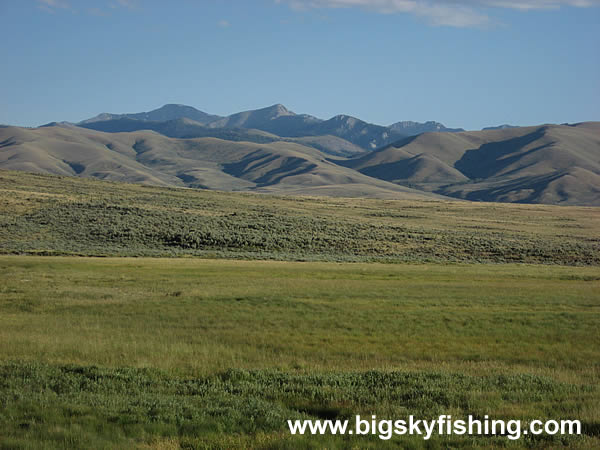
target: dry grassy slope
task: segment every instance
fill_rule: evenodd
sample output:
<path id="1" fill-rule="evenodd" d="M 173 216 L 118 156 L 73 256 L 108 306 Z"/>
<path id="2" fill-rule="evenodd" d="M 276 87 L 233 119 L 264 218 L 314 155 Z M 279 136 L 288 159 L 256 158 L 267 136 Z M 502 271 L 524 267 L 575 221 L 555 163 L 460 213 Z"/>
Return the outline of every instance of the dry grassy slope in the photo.
<path id="1" fill-rule="evenodd" d="M 336 136 L 328 135 L 321 136 L 308 136 L 296 138 L 285 138 L 284 140 L 292 141 L 318 149 L 329 155 L 343 157 L 354 157 L 360 154 L 366 153 L 366 150 L 346 140 Z"/>
<path id="2" fill-rule="evenodd" d="M 145 166 L 136 160 L 136 153 L 130 144 L 133 137 L 125 138 L 72 127 L 47 127 L 35 129 L 9 127 L 0 129 L 0 167 L 8 169 L 65 175 L 93 177 L 115 181 L 126 181 L 162 185 L 182 184 L 172 177 Z"/>
<path id="3" fill-rule="evenodd" d="M 466 181 L 469 179 L 458 170 L 440 160 L 435 156 L 424 153 L 413 155 L 398 149 L 398 159 L 369 166 L 359 169 L 361 173 L 378 178 L 393 182 L 402 182 L 407 180 L 414 183 L 442 183 L 446 184 Z"/>
<path id="4" fill-rule="evenodd" d="M 155 131 L 165 136 L 175 138 L 193 138 L 212 137 L 226 140 L 265 143 L 280 141 L 297 142 L 303 145 L 312 147 L 333 156 L 351 157 L 365 152 L 364 149 L 336 136 L 327 135 L 321 136 L 308 136 L 296 138 L 289 137 L 283 138 L 277 135 L 263 131 L 250 128 L 217 128 L 207 127 L 198 122 L 184 118 L 161 122 L 129 119 L 131 118 L 117 118 L 84 123 L 78 125 L 84 128 L 110 133 L 129 132 L 148 130 Z M 55 122 L 48 125 L 57 125 Z M 282 116 L 286 117 L 297 117 L 295 116 Z"/>
<path id="5" fill-rule="evenodd" d="M 415 195 L 428 195 L 425 190 L 470 200 L 585 205 L 600 205 L 600 123 L 585 123 L 572 126 L 555 125 L 459 133 L 429 133 L 403 140 L 393 146 L 349 160 L 326 158 L 322 152 L 299 142 L 283 141 L 264 143 L 235 142 L 213 138 L 173 139 L 151 131 L 139 131 L 128 133 L 105 133 L 76 127 L 52 126 L 35 129 L 11 127 L 0 128 L 0 168 L 171 186 L 182 186 L 223 190 L 256 190 L 260 192 L 391 198 Z M 407 184 L 422 191 L 401 186 Z"/>
<path id="6" fill-rule="evenodd" d="M 186 118 L 182 118 L 166 121 L 157 121 L 137 120 L 129 118 L 117 118 L 78 124 L 80 127 L 98 131 L 113 133 L 124 132 L 130 132 L 148 130 L 157 132 L 168 137 L 177 138 L 189 138 L 212 137 L 236 141 L 266 142 L 270 142 L 283 139 L 278 136 L 259 130 L 230 128 L 232 129 L 209 128 L 198 122 Z"/>
<path id="7" fill-rule="evenodd" d="M 150 131 L 123 133 L 106 133 L 74 127 L 53 126 L 34 129 L 10 127 L 0 129 L 0 167 L 7 169 L 135 182 L 160 185 L 198 187 L 223 190 L 248 190 L 259 189 L 275 193 L 280 192 L 311 193 L 326 186 L 329 195 L 389 197 L 432 196 L 421 192 L 369 177 L 330 161 L 318 150 L 292 142 L 278 142 L 263 144 L 226 141 L 214 138 L 172 139 Z"/>
<path id="8" fill-rule="evenodd" d="M 428 133 L 401 141 L 382 150 L 342 163 L 347 166 L 374 177 L 400 183 L 417 183 L 421 188 L 433 190 L 443 194 L 473 200 L 569 204 L 600 205 L 600 122 L 590 122 L 570 126 L 552 125 L 472 132 L 451 133 Z"/>

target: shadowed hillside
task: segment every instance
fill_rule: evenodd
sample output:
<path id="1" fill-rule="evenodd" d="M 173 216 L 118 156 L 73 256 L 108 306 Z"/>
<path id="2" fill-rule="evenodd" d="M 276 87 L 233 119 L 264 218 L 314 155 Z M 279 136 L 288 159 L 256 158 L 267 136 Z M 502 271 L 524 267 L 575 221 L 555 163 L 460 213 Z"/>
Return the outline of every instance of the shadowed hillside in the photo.
<path id="1" fill-rule="evenodd" d="M 211 137 L 234 141 L 244 141 L 260 143 L 274 142 L 282 138 L 263 131 L 251 129 L 231 128 L 209 128 L 198 122 L 188 119 L 182 118 L 165 121 L 154 121 L 125 118 L 119 118 L 117 119 L 110 119 L 88 123 L 84 123 L 77 125 L 83 128 L 110 133 L 116 133 L 140 131 L 154 131 L 167 137 L 187 139 L 205 137 Z"/>
<path id="2" fill-rule="evenodd" d="M 402 140 L 390 146 L 342 163 L 365 174 L 385 180 L 447 195 L 473 200 L 513 202 L 600 205 L 600 124 L 591 122 L 574 125 L 547 125 L 536 127 L 508 128 L 475 132 L 447 133 L 428 133 Z"/>
<path id="3" fill-rule="evenodd" d="M 600 206 L 600 123 L 591 122 L 573 125 L 554 125 L 452 133 L 428 133 L 406 138 L 375 151 L 367 151 L 337 136 L 327 135 L 282 138 L 269 132 L 246 128 L 210 128 L 187 118 L 160 122 L 122 118 L 96 122 L 86 125 L 110 131 L 106 133 L 67 124 L 59 124 L 32 129 L 13 127 L 0 128 L 0 168 L 161 185 L 223 190 L 250 190 L 259 192 L 357 197 L 399 198 L 407 196 L 433 197 L 441 195 L 476 201 L 487 201 Z M 364 145 L 374 136 L 375 126 L 347 116 L 338 117 L 318 124 L 322 132 L 343 135 Z M 259 118 L 274 115 L 274 120 L 299 117 L 277 105 L 260 113 Z M 240 118 L 248 126 L 255 112 Z M 380 129 L 381 139 L 389 139 L 384 129 Z"/>
<path id="4" fill-rule="evenodd" d="M 182 118 L 166 121 L 155 121 L 126 118 L 117 118 L 78 124 L 80 127 L 110 133 L 128 132 L 148 130 L 154 131 L 168 137 L 187 139 L 206 137 L 212 137 L 236 142 L 243 141 L 258 143 L 266 143 L 279 141 L 296 142 L 315 148 L 333 156 L 355 156 L 365 152 L 364 149 L 340 137 L 329 135 L 297 137 L 282 137 L 268 132 L 250 128 L 209 127 L 190 119 Z M 282 116 L 286 117 L 300 117 L 298 116 Z M 48 125 L 62 125 L 54 123 Z"/>
<path id="5" fill-rule="evenodd" d="M 0 129 L 0 167 L 7 169 L 143 183 L 160 185 L 225 190 L 251 190 L 260 188 L 273 193 L 291 191 L 298 193 L 327 185 L 329 195 L 399 198 L 405 196 L 426 197 L 431 195 L 370 177 L 330 161 L 319 150 L 293 142 L 280 141 L 261 144 L 246 142 L 236 142 L 214 138 L 174 139 L 149 131 L 122 133 L 104 133 L 76 127 L 53 126 L 34 129 L 11 127 Z"/>

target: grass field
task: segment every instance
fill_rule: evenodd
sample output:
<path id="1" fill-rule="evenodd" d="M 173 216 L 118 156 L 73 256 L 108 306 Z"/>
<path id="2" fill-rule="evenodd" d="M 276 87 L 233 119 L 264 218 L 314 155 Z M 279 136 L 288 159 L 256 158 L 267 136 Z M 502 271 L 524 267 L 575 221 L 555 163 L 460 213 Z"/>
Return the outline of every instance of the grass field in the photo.
<path id="1" fill-rule="evenodd" d="M 260 259 L 327 261 L 536 263 L 570 265 L 600 265 L 600 208 L 410 200 L 389 200 L 294 197 L 283 197 L 182 189 L 173 189 L 103 182 L 96 180 L 0 171 L 0 253 L 103 256 L 191 256 Z"/>
<path id="2" fill-rule="evenodd" d="M 0 256 L 0 448 L 93 447 L 221 448 L 380 447 L 428 448 L 505 446 L 598 448 L 600 441 L 600 268 L 505 264 L 384 264 L 137 258 L 92 258 L 17 256 Z M 502 437 L 437 437 L 425 443 L 419 438 L 396 438 L 386 443 L 375 437 L 293 437 L 288 434 L 284 420 L 304 417 L 325 418 L 375 414 L 386 418 L 403 418 L 410 414 L 428 418 L 446 413 L 455 417 L 471 415 L 510 419 L 581 419 L 583 436 L 562 438 L 545 436 L 514 442 Z"/>
<path id="3" fill-rule="evenodd" d="M 281 197 L 153 187 L 0 171 L 0 448 L 378 448 L 567 447 L 600 448 L 600 208 L 488 204 L 440 201 Z M 352 418 L 357 414 L 397 420 L 412 415 L 428 420 L 442 414 L 510 419 L 580 419 L 583 435 L 566 437 L 528 436 L 518 442 L 498 437 L 398 437 L 386 442 L 374 437 L 291 437 L 285 420 L 303 418 Z"/>

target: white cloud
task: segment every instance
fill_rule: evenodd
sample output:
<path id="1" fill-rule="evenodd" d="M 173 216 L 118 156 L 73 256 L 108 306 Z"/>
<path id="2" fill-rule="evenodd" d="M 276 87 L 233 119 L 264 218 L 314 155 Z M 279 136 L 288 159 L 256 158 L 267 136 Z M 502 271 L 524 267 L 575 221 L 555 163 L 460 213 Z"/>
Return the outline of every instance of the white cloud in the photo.
<path id="1" fill-rule="evenodd" d="M 489 17 L 484 10 L 488 8 L 506 8 L 524 11 L 529 10 L 558 8 L 562 6 L 585 7 L 600 6 L 600 0 L 464 0 L 325 0 L 274 0 L 278 3 L 287 3 L 293 10 L 303 11 L 318 8 L 349 8 L 356 7 L 373 10 L 384 14 L 403 13 L 409 13 L 423 18 L 434 25 L 461 27 L 484 26 L 490 21 Z"/>
<path id="2" fill-rule="evenodd" d="M 140 2 L 137 0 L 115 0 L 110 2 L 107 6 L 111 9 L 115 10 L 121 8 L 131 10 L 136 10 L 140 9 Z"/>
<path id="3" fill-rule="evenodd" d="M 38 7 L 48 12 L 53 12 L 58 9 L 70 9 L 69 3 L 65 0 L 37 0 Z"/>
<path id="4" fill-rule="evenodd" d="M 218 23 L 219 26 L 223 28 L 226 28 L 230 26 L 230 22 L 229 22 L 226 20 L 220 20 Z"/>
<path id="5" fill-rule="evenodd" d="M 68 4 L 66 1 L 60 0 L 38 0 L 38 4 L 39 3 L 46 6 L 56 8 L 68 8 Z"/>

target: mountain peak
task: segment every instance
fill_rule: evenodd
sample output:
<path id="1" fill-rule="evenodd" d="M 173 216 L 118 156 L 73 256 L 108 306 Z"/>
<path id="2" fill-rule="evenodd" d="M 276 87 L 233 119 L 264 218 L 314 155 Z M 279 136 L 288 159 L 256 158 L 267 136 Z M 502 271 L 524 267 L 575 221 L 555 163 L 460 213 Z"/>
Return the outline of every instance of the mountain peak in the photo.
<path id="1" fill-rule="evenodd" d="M 180 104 L 166 104 L 159 108 L 148 112 L 128 114 L 115 114 L 103 113 L 91 119 L 80 122 L 82 124 L 126 118 L 130 119 L 146 121 L 167 121 L 185 118 L 190 119 L 203 125 L 222 118 L 219 116 L 208 114 L 191 106 Z"/>
<path id="2" fill-rule="evenodd" d="M 295 113 L 294 113 L 288 109 L 282 104 L 278 103 L 268 107 L 264 108 L 264 111 L 269 113 L 275 118 L 283 116 L 295 115 Z"/>
<path id="3" fill-rule="evenodd" d="M 434 121 L 429 121 L 422 123 L 411 121 L 403 121 L 397 122 L 388 127 L 393 130 L 409 136 L 421 134 L 427 132 L 460 132 L 465 130 L 461 128 L 448 128 L 441 123 Z"/>
<path id="4" fill-rule="evenodd" d="M 339 122 L 343 122 L 349 125 L 353 125 L 359 122 L 363 122 L 361 120 L 351 116 L 343 114 L 339 114 L 330 119 L 332 121 Z"/>
<path id="5" fill-rule="evenodd" d="M 159 108 L 153 111 L 155 111 L 167 109 L 188 109 L 198 111 L 197 109 L 191 106 L 182 104 L 176 104 L 170 103 L 172 104 L 166 104 Z"/>
<path id="6" fill-rule="evenodd" d="M 483 131 L 492 130 L 501 130 L 514 128 L 518 128 L 519 127 L 507 124 L 503 124 L 503 125 L 496 126 L 486 127 L 482 129 Z"/>

